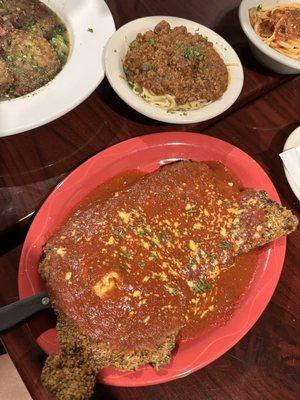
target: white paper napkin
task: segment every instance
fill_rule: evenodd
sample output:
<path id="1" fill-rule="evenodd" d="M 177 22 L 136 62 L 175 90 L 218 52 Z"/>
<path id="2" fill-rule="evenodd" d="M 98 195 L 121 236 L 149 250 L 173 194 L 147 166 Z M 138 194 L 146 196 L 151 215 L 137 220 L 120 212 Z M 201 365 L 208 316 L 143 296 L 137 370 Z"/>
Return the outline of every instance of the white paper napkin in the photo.
<path id="1" fill-rule="evenodd" d="M 281 158 L 285 166 L 292 178 L 299 188 L 300 188 L 300 145 L 285 151 L 278 155 L 281 157 Z"/>

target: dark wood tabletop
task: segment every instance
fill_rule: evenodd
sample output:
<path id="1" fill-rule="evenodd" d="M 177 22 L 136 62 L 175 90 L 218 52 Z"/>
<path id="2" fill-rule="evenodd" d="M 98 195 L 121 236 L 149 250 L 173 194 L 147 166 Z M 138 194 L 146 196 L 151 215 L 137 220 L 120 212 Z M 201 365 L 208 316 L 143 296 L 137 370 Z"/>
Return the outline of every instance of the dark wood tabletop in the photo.
<path id="1" fill-rule="evenodd" d="M 253 57 L 239 25 L 237 8 L 240 1 L 228 0 L 192 0 L 184 2 L 180 0 L 129 0 L 125 1 L 107 0 L 117 27 L 135 18 L 151 15 L 172 15 L 194 20 L 214 29 L 231 43 L 239 55 L 244 66 L 245 80 L 243 91 L 234 106 L 218 118 L 199 124 L 173 126 L 151 120 L 137 113 L 119 99 L 105 79 L 96 90 L 85 102 L 63 117 L 47 125 L 25 133 L 0 139 L 0 306 L 18 300 L 17 280 L 18 264 L 23 241 L 35 213 L 56 184 L 77 166 L 92 155 L 113 144 L 132 137 L 149 133 L 167 131 L 185 131 L 200 132 L 223 139 L 239 147 L 259 162 L 274 182 L 283 203 L 297 214 L 299 210 L 299 203 L 288 185 L 279 156 L 286 139 L 293 129 L 300 125 L 300 77 L 277 75 L 261 66 Z M 126 400 L 186 399 L 209 400 L 261 400 L 292 400 L 300 398 L 299 368 L 300 364 L 299 327 L 300 255 L 300 235 L 298 231 L 288 237 L 286 258 L 282 275 L 274 295 L 266 310 L 252 329 L 239 343 L 212 364 L 191 375 L 173 382 L 151 387 L 139 388 L 121 388 L 98 385 L 93 399 Z M 34 400 L 46 400 L 51 398 L 40 384 L 40 373 L 46 357 L 36 344 L 26 323 L 2 336 L 2 340 Z"/>

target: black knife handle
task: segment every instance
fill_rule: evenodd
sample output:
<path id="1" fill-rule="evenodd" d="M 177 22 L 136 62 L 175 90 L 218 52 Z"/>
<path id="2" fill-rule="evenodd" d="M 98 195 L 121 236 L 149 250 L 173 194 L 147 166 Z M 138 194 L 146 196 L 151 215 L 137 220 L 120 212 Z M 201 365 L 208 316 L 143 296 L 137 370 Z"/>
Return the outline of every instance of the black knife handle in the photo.
<path id="1" fill-rule="evenodd" d="M 46 291 L 38 294 L 15 302 L 1 308 L 0 309 L 0 334 L 13 327 L 17 324 L 25 320 L 34 314 L 38 312 L 46 309 L 51 307 L 50 297 Z"/>

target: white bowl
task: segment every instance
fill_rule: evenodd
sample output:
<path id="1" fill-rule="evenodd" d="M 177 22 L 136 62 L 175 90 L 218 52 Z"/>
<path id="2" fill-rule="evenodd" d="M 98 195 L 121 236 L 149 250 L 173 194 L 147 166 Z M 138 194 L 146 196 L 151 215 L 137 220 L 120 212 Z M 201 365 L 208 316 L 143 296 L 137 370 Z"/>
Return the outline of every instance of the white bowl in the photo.
<path id="1" fill-rule="evenodd" d="M 286 141 L 284 145 L 283 151 L 285 151 L 295 147 L 300 146 L 300 127 L 298 127 L 290 134 Z M 300 188 L 291 175 L 285 166 L 284 167 L 284 171 L 289 184 L 291 188 L 295 195 L 298 199 L 300 202 Z"/>
<path id="2" fill-rule="evenodd" d="M 130 22 L 120 28 L 111 38 L 106 46 L 105 55 L 105 67 L 107 77 L 112 87 L 123 100 L 133 108 L 142 114 L 159 121 L 178 124 L 187 123 L 194 123 L 210 119 L 220 114 L 226 110 L 235 102 L 241 91 L 243 84 L 243 71 L 241 63 L 237 55 L 233 49 L 223 38 L 213 31 L 206 27 L 195 22 L 181 18 L 166 16 L 152 16 L 138 19 Z M 125 78 L 122 64 L 122 60 L 126 55 L 129 45 L 136 37 L 139 32 L 143 33 L 148 30 L 153 29 L 160 20 L 166 20 L 173 27 L 182 25 L 186 26 L 188 31 L 192 33 L 196 32 L 205 36 L 213 43 L 215 48 L 228 66 L 230 78 L 228 88 L 221 98 L 206 106 L 198 110 L 188 111 L 186 116 L 183 112 L 170 113 L 159 107 L 148 103 L 139 96 L 135 94 L 129 86 Z"/>
<path id="3" fill-rule="evenodd" d="M 248 39 L 252 51 L 256 58 L 264 65 L 274 71 L 281 74 L 300 74 L 300 61 L 288 57 L 273 49 L 262 41 L 251 26 L 249 15 L 249 9 L 256 6 L 261 5 L 273 8 L 279 4 L 296 2 L 293 0 L 283 0 L 279 1 L 273 0 L 243 0 L 240 5 L 239 10 L 239 18 L 241 26 Z"/>
<path id="4" fill-rule="evenodd" d="M 103 0 L 44 0 L 43 2 L 53 10 L 64 22 L 68 28 L 71 40 L 71 47 L 69 59 L 60 73 L 51 81 L 40 89 L 19 98 L 0 102 L 0 137 L 11 135 L 32 129 L 47 123 L 65 114 L 81 103 L 92 93 L 102 80 L 104 76 L 103 50 L 108 39 L 115 30 L 114 22 L 109 9 Z M 90 27 L 94 32 L 88 31 Z"/>

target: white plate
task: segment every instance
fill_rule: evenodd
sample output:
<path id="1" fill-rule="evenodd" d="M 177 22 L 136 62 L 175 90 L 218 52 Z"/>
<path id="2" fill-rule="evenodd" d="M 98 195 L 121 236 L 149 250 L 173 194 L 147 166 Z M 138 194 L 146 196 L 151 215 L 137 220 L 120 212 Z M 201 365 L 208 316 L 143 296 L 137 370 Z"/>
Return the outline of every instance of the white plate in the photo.
<path id="1" fill-rule="evenodd" d="M 300 146 L 300 127 L 298 127 L 290 134 L 285 143 L 283 150 L 284 151 L 288 150 L 295 147 Z M 300 188 L 296 183 L 286 168 L 284 167 L 285 174 L 289 184 L 291 188 L 295 195 L 298 199 L 300 202 Z"/>
<path id="2" fill-rule="evenodd" d="M 44 0 L 43 2 L 59 15 L 68 28 L 71 38 L 71 50 L 69 59 L 63 69 L 51 82 L 30 94 L 16 99 L 0 102 L 0 137 L 11 135 L 32 129 L 47 123 L 65 114 L 81 103 L 92 93 L 102 80 L 104 76 L 103 50 L 107 41 L 115 30 L 114 22 L 109 9 L 103 0 Z M 89 32 L 89 28 L 93 28 L 93 33 Z"/>
<path id="3" fill-rule="evenodd" d="M 243 0 L 240 5 L 239 10 L 239 18 L 241 26 L 249 41 L 252 50 L 257 59 L 263 64 L 274 71 L 283 74 L 296 74 L 300 73 L 300 61 L 288 57 L 273 49 L 261 40 L 252 27 L 249 18 L 249 9 L 256 6 L 261 5 L 271 8 L 273 8 L 279 4 L 292 3 L 299 1 L 300 0 Z"/>
<path id="4" fill-rule="evenodd" d="M 186 123 L 194 123 L 210 119 L 220 114 L 226 110 L 235 102 L 241 91 L 243 84 L 243 71 L 241 63 L 237 55 L 233 49 L 223 38 L 213 31 L 206 27 L 195 22 L 181 18 L 166 16 L 155 16 L 142 18 L 132 21 L 123 26 L 112 36 L 107 45 L 105 52 L 105 67 L 107 77 L 111 85 L 120 97 L 133 108 L 139 112 L 149 117 L 163 122 L 179 124 Z M 124 77 L 122 62 L 127 52 L 129 44 L 135 39 L 138 33 L 143 33 L 148 30 L 153 30 L 157 23 L 165 19 L 171 26 L 171 28 L 182 25 L 186 26 L 188 31 L 194 34 L 196 32 L 205 36 L 213 43 L 215 48 L 224 60 L 226 64 L 234 64 L 228 67 L 230 76 L 228 88 L 221 98 L 215 101 L 202 109 L 189 111 L 186 116 L 181 112 L 177 112 L 173 114 L 169 113 L 165 110 L 146 102 L 132 91 Z"/>

